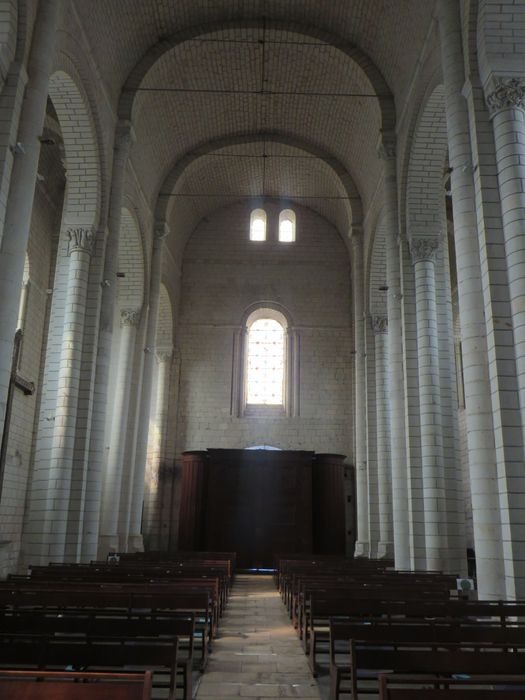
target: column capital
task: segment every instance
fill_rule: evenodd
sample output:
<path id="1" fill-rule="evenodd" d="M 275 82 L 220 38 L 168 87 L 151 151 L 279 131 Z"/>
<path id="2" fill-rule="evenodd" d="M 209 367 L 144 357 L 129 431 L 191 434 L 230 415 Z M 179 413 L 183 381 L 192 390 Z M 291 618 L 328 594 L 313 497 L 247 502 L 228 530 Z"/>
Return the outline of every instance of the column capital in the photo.
<path id="1" fill-rule="evenodd" d="M 166 222 L 162 220 L 157 220 L 159 221 L 155 221 L 154 228 L 154 239 L 161 240 L 167 237 L 170 233 L 170 227 Z"/>
<path id="2" fill-rule="evenodd" d="M 173 347 L 158 347 L 155 354 L 158 364 L 170 362 L 173 357 Z"/>
<path id="3" fill-rule="evenodd" d="M 386 334 L 388 331 L 388 317 L 385 315 L 375 315 L 371 317 L 372 328 L 375 335 Z"/>
<path id="4" fill-rule="evenodd" d="M 504 109 L 511 108 L 516 108 L 525 109 L 525 79 L 514 77 L 502 77 L 498 76 L 493 78 L 490 83 L 490 92 L 486 88 L 486 101 L 490 116 L 492 117 L 498 112 Z"/>
<path id="5" fill-rule="evenodd" d="M 132 124 L 130 120 L 118 120 L 115 130 L 115 137 L 114 146 L 119 149 L 130 148 L 133 143 L 135 142 L 136 138 L 135 132 Z"/>
<path id="6" fill-rule="evenodd" d="M 358 224 L 352 224 L 350 231 L 350 239 L 352 243 L 362 243 L 363 235 L 363 229 L 362 225 Z"/>
<path id="7" fill-rule="evenodd" d="M 397 138 L 395 132 L 391 131 L 385 131 L 381 130 L 379 136 L 377 148 L 378 157 L 383 160 L 392 159 L 396 157 L 396 146 Z"/>
<path id="8" fill-rule="evenodd" d="M 131 309 L 122 309 L 120 312 L 120 323 L 121 327 L 128 326 L 136 327 L 139 324 L 141 315 L 139 310 Z"/>
<path id="9" fill-rule="evenodd" d="M 71 256 L 72 253 L 79 252 L 83 252 L 91 255 L 93 250 L 95 239 L 95 234 L 93 226 L 80 226 L 71 226 L 67 227 L 66 232 L 68 243 L 67 255 Z"/>
<path id="10" fill-rule="evenodd" d="M 413 238 L 410 242 L 410 251 L 412 259 L 412 263 L 415 264 L 418 262 L 428 261 L 435 262 L 435 256 L 439 246 L 439 240 L 436 238 L 426 238 Z"/>

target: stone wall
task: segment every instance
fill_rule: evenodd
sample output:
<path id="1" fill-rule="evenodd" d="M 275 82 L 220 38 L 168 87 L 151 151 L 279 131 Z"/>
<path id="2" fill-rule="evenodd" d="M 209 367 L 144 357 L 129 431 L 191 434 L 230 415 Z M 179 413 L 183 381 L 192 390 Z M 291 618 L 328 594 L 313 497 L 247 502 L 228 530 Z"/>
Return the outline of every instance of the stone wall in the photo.
<path id="1" fill-rule="evenodd" d="M 344 453 L 351 459 L 351 382 L 350 274 L 347 250 L 337 231 L 307 208 L 297 208 L 297 241 L 291 245 L 277 242 L 278 203 L 265 205 L 268 216 L 267 241 L 249 242 L 250 204 L 241 203 L 219 211 L 197 228 L 186 248 L 183 266 L 180 325 L 176 341 L 181 361 L 177 451 L 215 447 L 244 448 L 249 446 L 267 444 L 284 449 L 303 449 Z M 286 310 L 299 336 L 299 405 L 294 416 L 237 415 L 232 394 L 237 369 L 234 365 L 234 338 L 249 306 L 266 302 L 281 304 Z"/>

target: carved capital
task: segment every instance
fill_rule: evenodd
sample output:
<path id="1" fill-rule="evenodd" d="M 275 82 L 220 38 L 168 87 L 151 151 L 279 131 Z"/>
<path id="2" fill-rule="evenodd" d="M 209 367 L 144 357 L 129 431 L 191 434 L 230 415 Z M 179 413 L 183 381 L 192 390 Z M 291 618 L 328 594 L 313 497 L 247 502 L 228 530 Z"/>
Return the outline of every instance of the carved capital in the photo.
<path id="1" fill-rule="evenodd" d="M 439 242 L 437 238 L 415 238 L 411 240 L 410 246 L 410 250 L 413 264 L 424 261 L 429 261 L 434 262 L 436 253 L 439 247 Z"/>
<path id="2" fill-rule="evenodd" d="M 503 109 L 517 107 L 525 110 L 525 80 L 518 78 L 497 78 L 493 91 L 487 94 L 486 98 L 486 102 L 491 116 Z"/>
<path id="3" fill-rule="evenodd" d="M 140 321 L 140 311 L 136 310 L 124 309 L 120 313 L 120 323 L 122 327 L 127 326 L 132 326 L 137 327 Z"/>
<path id="4" fill-rule="evenodd" d="M 383 160 L 392 159 L 396 157 L 396 137 L 395 133 L 391 132 L 387 132 L 381 131 L 377 148 L 378 157 Z"/>
<path id="5" fill-rule="evenodd" d="M 164 363 L 170 362 L 173 357 L 173 348 L 158 348 L 156 351 L 156 359 L 159 364 Z"/>
<path id="6" fill-rule="evenodd" d="M 372 317 L 372 327 L 374 334 L 386 334 L 388 331 L 388 319 L 386 315 L 376 315 Z"/>
<path id="7" fill-rule="evenodd" d="M 67 252 L 68 256 L 76 252 L 83 252 L 91 255 L 94 245 L 95 235 L 92 227 L 76 226 L 67 228 L 66 234 L 68 239 L 68 248 Z"/>

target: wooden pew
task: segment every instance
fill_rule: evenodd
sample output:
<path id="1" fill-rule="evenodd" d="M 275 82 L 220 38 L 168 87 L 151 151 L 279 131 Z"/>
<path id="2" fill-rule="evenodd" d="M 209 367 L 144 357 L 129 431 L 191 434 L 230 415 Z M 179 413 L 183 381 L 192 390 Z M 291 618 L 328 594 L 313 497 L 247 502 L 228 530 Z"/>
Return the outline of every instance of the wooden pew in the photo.
<path id="1" fill-rule="evenodd" d="M 424 590 L 427 597 L 434 591 L 441 597 L 456 597 L 456 576 L 425 576 L 408 574 L 404 572 L 400 573 L 392 573 L 352 574 L 341 572 L 317 574 L 294 575 L 291 587 L 291 619 L 297 618 L 300 606 L 307 600 L 309 591 L 319 590 L 331 591 L 338 589 L 343 589 L 347 586 L 361 585 L 365 587 L 372 587 L 387 586 L 391 588 L 412 588 L 416 587 Z"/>
<path id="2" fill-rule="evenodd" d="M 114 589 L 110 591 L 89 587 L 78 590 L 74 587 L 56 588 L 39 588 L 33 587 L 18 589 L 5 589 L 0 587 L 0 607 L 11 611 L 26 610 L 43 610 L 63 613 L 69 609 L 101 610 L 105 609 L 119 615 L 125 612 L 129 616 L 141 613 L 150 615 L 163 616 L 170 612 L 194 612 L 196 621 L 196 637 L 201 655 L 201 669 L 206 666 L 208 655 L 212 640 L 212 615 L 208 593 L 162 592 L 135 591 L 131 589 Z"/>
<path id="3" fill-rule="evenodd" d="M 225 568 L 207 567 L 203 568 L 171 566 L 150 566 L 138 567 L 127 565 L 102 563 L 90 565 L 73 564 L 69 565 L 54 565 L 46 567 L 32 567 L 29 575 L 10 575 L 5 585 L 18 584 L 46 581 L 105 583 L 132 583 L 137 585 L 149 583 L 162 584 L 170 584 L 174 586 L 193 588 L 210 589 L 214 602 L 214 606 L 217 610 L 217 620 L 221 615 L 227 600 L 230 582 Z"/>
<path id="4" fill-rule="evenodd" d="M 175 595 L 193 594 L 201 592 L 208 594 L 211 613 L 210 626 L 212 639 L 217 631 L 222 609 L 217 579 L 197 579 L 191 578 L 151 580 L 143 578 L 120 577 L 112 575 L 99 574 L 90 576 L 86 575 L 75 574 L 71 576 L 53 576 L 49 578 L 38 576 L 34 578 L 25 576 L 11 577 L 5 582 L 0 582 L 0 595 L 3 590 L 29 590 L 48 589 L 96 591 L 116 592 L 121 591 L 125 594 L 131 593 L 164 594 L 171 593 Z"/>
<path id="5" fill-rule="evenodd" d="M 377 620 L 366 622 L 347 622 L 333 618 L 330 622 L 329 660 L 332 682 L 337 688 L 339 675 L 348 672 L 350 655 L 350 640 L 359 639 L 380 644 L 387 643 L 395 648 L 399 645 L 405 645 L 413 642 L 434 644 L 463 644 L 503 646 L 518 649 L 525 649 L 525 626 L 504 627 L 498 622 L 491 625 L 485 623 L 467 622 L 461 619 L 441 620 Z M 310 665 L 314 665 L 313 651 L 310 658 Z M 316 655 L 321 651 L 317 645 Z"/>
<path id="6" fill-rule="evenodd" d="M 36 668 L 40 670 L 62 670 L 69 667 L 73 670 L 107 671 L 112 672 L 138 668 L 154 672 L 152 688 L 164 688 L 168 690 L 168 700 L 175 700 L 176 686 L 178 640 L 174 639 L 160 640 L 161 639 L 119 638 L 97 640 L 76 639 L 72 637 L 65 641 L 47 636 L 23 635 L 8 635 L 0 634 L 0 664 L 5 667 L 15 666 L 27 669 Z"/>
<path id="7" fill-rule="evenodd" d="M 400 673 L 432 674 L 450 678 L 455 674 L 500 676 L 503 680 L 510 675 L 523 675 L 525 668 L 525 646 L 517 650 L 504 645 L 482 644 L 478 645 L 468 642 L 464 644 L 433 644 L 428 642 L 420 643 L 412 641 L 394 646 L 389 641 L 384 642 L 352 639 L 350 643 L 349 665 L 345 671 L 340 670 L 336 677 L 331 677 L 330 700 L 338 700 L 342 694 L 351 693 L 352 700 L 357 700 L 364 695 L 378 692 L 377 684 L 371 687 L 370 682 L 378 679 L 379 673 L 391 670 Z M 363 680 L 367 682 L 366 686 L 361 685 Z"/>
<path id="8" fill-rule="evenodd" d="M 205 560 L 227 561 L 229 566 L 229 573 L 232 578 L 235 574 L 236 566 L 236 552 L 230 552 L 189 551 L 171 551 L 173 552 L 158 551 L 154 551 L 131 553 L 125 553 L 119 554 L 120 561 L 125 562 L 129 561 L 134 562 L 163 562 Z"/>
<path id="9" fill-rule="evenodd" d="M 452 679 L 441 679 L 437 680 L 435 676 L 425 675 L 381 674 L 379 682 L 380 690 L 380 700 L 523 700 L 525 696 L 525 675 L 519 676 L 507 676 L 503 679 L 489 676 L 475 676 L 470 678 Z"/>
<path id="10" fill-rule="evenodd" d="M 306 653 L 309 653 L 310 640 L 314 635 L 314 643 L 329 639 L 329 619 L 338 617 L 370 620 L 381 618 L 389 620 L 407 618 L 415 619 L 436 618 L 470 618 L 474 619 L 483 618 L 493 621 L 499 621 L 503 627 L 514 625 L 514 618 L 525 618 L 525 602 L 450 600 L 446 601 L 404 600 L 383 600 L 370 597 L 366 598 L 342 599 L 338 598 L 320 599 L 312 597 L 310 604 L 310 613 L 305 622 L 305 630 L 303 644 Z"/>
<path id="11" fill-rule="evenodd" d="M 440 600 L 446 601 L 451 597 L 449 589 L 439 585 L 433 586 L 424 585 L 417 582 L 410 584 L 406 582 L 360 582 L 352 579 L 351 581 L 337 581 L 331 584 L 305 583 L 300 589 L 300 593 L 297 599 L 292 620 L 299 633 L 299 638 L 303 640 L 304 627 L 309 616 L 312 598 L 322 600 L 370 599 L 418 601 L 423 600 L 435 601 Z"/>
<path id="12" fill-rule="evenodd" d="M 152 679 L 150 671 L 135 674 L 127 673 L 112 674 L 65 672 L 0 670 L 0 699 L 5 700 L 150 700 Z"/>
<path id="13" fill-rule="evenodd" d="M 103 610 L 93 614 L 80 610 L 76 612 L 69 610 L 65 613 L 57 614 L 34 611 L 26 611 L 11 613 L 0 613 L 0 634 L 17 635 L 27 634 L 65 639 L 74 635 L 75 640 L 82 636 L 88 641 L 92 639 L 117 638 L 130 638 L 155 639 L 161 637 L 163 641 L 169 639 L 179 639 L 177 665 L 182 678 L 183 697 L 187 700 L 191 700 L 193 687 L 192 680 L 195 621 L 193 613 L 180 613 L 164 617 L 152 618 L 142 614 L 131 617 L 119 617 L 114 614 L 105 614 Z"/>

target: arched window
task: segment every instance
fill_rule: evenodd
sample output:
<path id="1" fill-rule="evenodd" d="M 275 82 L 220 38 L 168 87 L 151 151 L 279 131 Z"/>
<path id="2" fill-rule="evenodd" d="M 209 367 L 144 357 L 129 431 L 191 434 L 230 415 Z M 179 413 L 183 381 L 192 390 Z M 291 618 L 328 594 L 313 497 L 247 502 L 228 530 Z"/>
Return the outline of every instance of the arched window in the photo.
<path id="1" fill-rule="evenodd" d="M 247 415 L 272 416 L 299 416 L 299 336 L 287 311 L 279 304 L 269 302 L 268 306 L 256 304 L 246 310 L 239 329 L 235 331 L 233 350 L 232 399 L 231 406 L 232 414 L 241 417 Z"/>
<path id="2" fill-rule="evenodd" d="M 246 385 L 246 405 L 284 406 L 285 354 L 285 328 L 278 320 L 263 317 L 253 321 L 248 328 L 247 350 Z"/>
<path id="3" fill-rule="evenodd" d="M 252 211 L 250 219 L 250 241 L 266 241 L 266 224 L 267 220 L 266 213 L 263 209 L 256 209 Z"/>
<path id="4" fill-rule="evenodd" d="M 279 218 L 279 235 L 278 237 L 280 242 L 294 242 L 296 238 L 296 219 L 295 212 L 289 208 L 281 211 Z"/>

